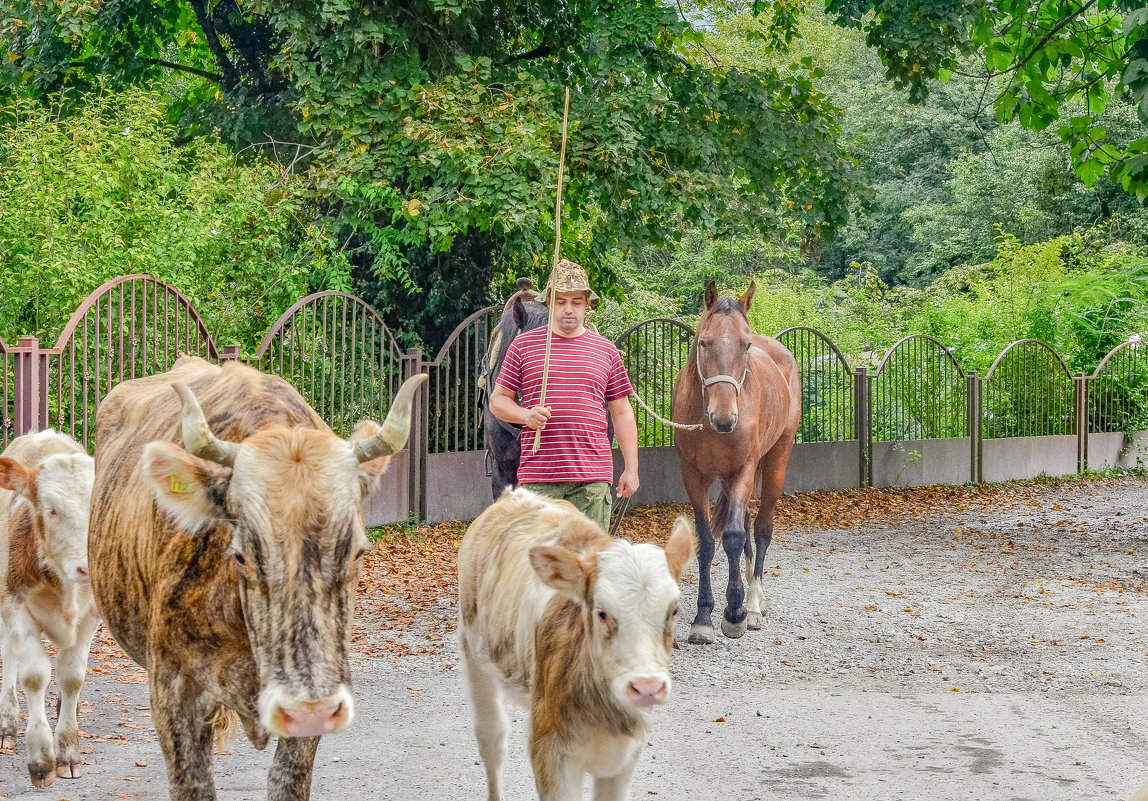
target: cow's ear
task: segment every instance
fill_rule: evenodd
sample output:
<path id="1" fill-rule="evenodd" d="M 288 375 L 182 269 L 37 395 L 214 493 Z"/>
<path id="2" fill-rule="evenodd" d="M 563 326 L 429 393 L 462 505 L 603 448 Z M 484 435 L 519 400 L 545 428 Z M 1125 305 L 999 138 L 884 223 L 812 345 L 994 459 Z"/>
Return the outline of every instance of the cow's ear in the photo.
<path id="1" fill-rule="evenodd" d="M 745 312 L 749 313 L 756 288 L 756 282 L 752 280 L 747 290 L 739 300 L 739 304 Z"/>
<path id="2" fill-rule="evenodd" d="M 0 488 L 13 491 L 29 500 L 34 502 L 35 498 L 36 476 L 39 468 L 33 467 L 29 468 L 9 457 L 0 457 Z"/>
<path id="3" fill-rule="evenodd" d="M 179 527 L 192 532 L 196 532 L 227 516 L 226 499 L 232 472 L 230 468 L 194 456 L 174 444 L 163 442 L 152 442 L 144 446 L 142 458 L 143 472 L 146 480 L 151 486 L 158 504 Z"/>
<path id="4" fill-rule="evenodd" d="M 694 556 L 696 537 L 693 523 L 686 516 L 678 516 L 673 525 L 669 540 L 665 548 L 665 554 L 670 572 L 676 582 L 679 581 L 686 565 Z"/>
<path id="5" fill-rule="evenodd" d="M 713 306 L 718 301 L 719 295 L 715 281 L 711 280 L 706 280 L 704 296 L 705 308 L 707 310 Z"/>
<path id="6" fill-rule="evenodd" d="M 585 599 L 587 584 L 596 567 L 596 558 L 592 557 L 584 562 L 568 549 L 556 546 L 536 546 L 529 551 L 529 558 L 532 566 L 542 581 L 548 586 L 578 601 Z"/>
<path id="7" fill-rule="evenodd" d="M 359 474 L 363 490 L 363 497 L 369 495 L 376 487 L 379 479 L 387 467 L 392 457 L 390 454 L 359 464 Z M 352 443 L 375 435 L 382 428 L 377 422 L 370 420 L 363 420 L 357 424 L 348 441 Z"/>

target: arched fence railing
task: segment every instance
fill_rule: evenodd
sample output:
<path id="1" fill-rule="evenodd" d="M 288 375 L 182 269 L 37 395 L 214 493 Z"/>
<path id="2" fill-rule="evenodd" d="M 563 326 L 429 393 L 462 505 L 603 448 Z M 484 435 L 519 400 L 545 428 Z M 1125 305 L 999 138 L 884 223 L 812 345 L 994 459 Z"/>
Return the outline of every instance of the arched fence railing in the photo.
<path id="1" fill-rule="evenodd" d="M 796 438 L 797 442 L 824 442 L 847 441 L 855 438 L 855 413 L 856 409 L 853 374 L 845 357 L 832 341 L 820 332 L 808 327 L 800 326 L 785 329 L 775 337 L 794 354 L 801 377 L 802 415 Z"/>
<path id="2" fill-rule="evenodd" d="M 838 476 L 857 465 L 855 485 L 874 483 L 874 460 L 878 460 L 878 484 L 909 468 L 909 458 L 948 461 L 948 476 L 977 482 L 986 476 L 985 465 L 1027 454 L 1030 473 L 1045 469 L 1036 440 L 1049 440 L 1059 473 L 1089 467 L 1089 438 L 1097 450 L 1093 465 L 1130 463 L 1127 446 L 1138 432 L 1148 431 L 1148 345 L 1134 338 L 1109 352 L 1091 374 L 1075 373 L 1049 344 L 1028 338 L 1008 345 L 983 375 L 963 369 L 951 350 L 934 338 L 916 334 L 894 344 L 874 368 L 851 367 L 846 357 L 824 333 L 797 326 L 776 335 L 797 359 L 802 381 L 802 421 L 796 438 L 809 459 L 835 458 Z M 414 517 L 427 510 L 427 454 L 472 453 L 467 465 L 479 464 L 486 445 L 479 397 L 482 368 L 502 307 L 480 309 L 461 323 L 431 360 L 418 349 L 403 350 L 376 311 L 354 295 L 325 291 L 299 300 L 275 322 L 247 363 L 291 381 L 338 434 L 346 436 L 359 419 L 381 420 L 401 379 L 420 371 L 431 376 L 415 412 L 402 502 Z M 214 361 L 241 360 L 238 345 L 219 346 L 189 300 L 173 286 L 146 275 L 129 275 L 104 284 L 83 301 L 52 348 L 41 347 L 37 338 L 0 339 L 0 448 L 24 432 L 53 426 L 94 447 L 95 415 L 104 396 L 121 381 L 167 370 L 181 354 L 195 354 Z M 659 318 L 636 323 L 615 340 L 637 392 L 655 413 L 669 419 L 674 381 L 685 363 L 695 332 L 680 320 Z M 642 446 L 663 447 L 673 443 L 673 431 L 638 405 L 636 412 Z M 486 483 L 476 475 L 464 481 L 467 492 Z M 986 473 L 991 480 L 1008 472 L 993 468 Z M 936 474 L 920 468 L 913 481 Z"/>
<path id="3" fill-rule="evenodd" d="M 1039 340 L 1025 339 L 1010 344 L 996 359 L 985 374 L 982 381 L 981 419 L 982 435 L 985 439 L 1015 437 L 1048 436 L 1075 434 L 1079 430 L 1075 404 L 1076 380 L 1064 360 L 1050 345 Z"/>
<path id="4" fill-rule="evenodd" d="M 926 335 L 911 335 L 894 344 L 872 373 L 872 436 L 875 441 L 934 439 L 968 436 L 969 431 L 967 416 L 967 389 L 964 372 L 950 350 L 936 339 Z"/>
<path id="5" fill-rule="evenodd" d="M 483 370 L 483 364 L 501 316 L 502 306 L 489 306 L 472 314 L 457 326 L 432 361 L 424 364 L 430 376 L 427 386 L 427 447 L 429 453 L 442 453 L 485 450 L 486 445 L 482 408 L 479 395 Z"/>
<path id="6" fill-rule="evenodd" d="M 403 355 L 392 333 L 375 310 L 359 298 L 342 292 L 326 291 L 307 296 L 286 310 L 272 326 L 248 363 L 264 371 L 280 375 L 299 390 L 311 405 L 340 436 L 348 437 L 357 422 L 364 419 L 382 420 L 403 377 Z"/>
<path id="7" fill-rule="evenodd" d="M 625 331 L 615 340 L 635 391 L 649 408 L 666 420 L 670 420 L 674 381 L 678 373 L 685 365 L 694 336 L 694 330 L 680 321 L 664 318 L 655 318 L 638 323 Z M 661 422 L 640 405 L 635 405 L 635 412 L 640 445 L 646 447 L 673 445 L 673 429 Z"/>

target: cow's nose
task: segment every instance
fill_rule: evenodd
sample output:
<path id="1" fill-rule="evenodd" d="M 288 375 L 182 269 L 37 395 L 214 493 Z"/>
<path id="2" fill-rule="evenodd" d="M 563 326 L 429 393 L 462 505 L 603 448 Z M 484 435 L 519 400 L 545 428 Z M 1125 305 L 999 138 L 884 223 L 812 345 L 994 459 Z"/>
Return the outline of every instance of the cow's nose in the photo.
<path id="1" fill-rule="evenodd" d="M 349 717 L 349 711 L 346 705 L 340 702 L 330 703 L 328 699 L 315 702 L 303 702 L 288 708 L 280 705 L 273 714 L 273 718 L 279 725 L 282 731 L 289 737 L 308 737 L 334 733 L 345 727 Z"/>
<path id="2" fill-rule="evenodd" d="M 651 706 L 664 703 L 668 693 L 667 682 L 661 678 L 642 678 L 629 681 L 627 688 L 627 696 L 630 702 L 637 706 Z"/>
<path id="3" fill-rule="evenodd" d="M 91 580 L 89 571 L 86 566 L 77 566 L 74 572 L 75 578 L 75 582 L 81 584 L 88 584 Z"/>

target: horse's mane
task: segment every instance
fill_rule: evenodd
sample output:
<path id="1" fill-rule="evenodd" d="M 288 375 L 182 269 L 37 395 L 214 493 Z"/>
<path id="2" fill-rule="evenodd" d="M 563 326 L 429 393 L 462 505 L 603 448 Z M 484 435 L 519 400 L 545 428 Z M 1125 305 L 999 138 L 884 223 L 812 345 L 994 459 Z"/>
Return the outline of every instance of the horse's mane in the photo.
<path id="1" fill-rule="evenodd" d="M 736 311 L 744 318 L 748 319 L 745 311 L 739 303 L 731 298 L 727 297 L 720 297 L 714 304 L 710 310 L 710 314 L 714 315 L 722 313 L 732 313 Z"/>

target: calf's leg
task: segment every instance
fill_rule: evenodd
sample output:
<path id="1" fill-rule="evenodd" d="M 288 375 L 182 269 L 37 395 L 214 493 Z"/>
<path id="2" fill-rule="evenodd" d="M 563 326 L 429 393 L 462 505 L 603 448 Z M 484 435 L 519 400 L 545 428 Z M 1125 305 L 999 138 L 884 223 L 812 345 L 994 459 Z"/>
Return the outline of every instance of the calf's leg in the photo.
<path id="1" fill-rule="evenodd" d="M 596 778 L 594 786 L 594 801 L 626 801 L 629 797 L 629 790 L 641 751 L 641 746 L 639 742 L 632 750 L 630 757 L 622 766 L 618 773 L 610 777 Z"/>
<path id="2" fill-rule="evenodd" d="M 268 801 L 309 801 L 311 785 L 313 765 L 320 737 L 307 737 L 303 738 L 279 738 L 268 779 Z"/>
<path id="3" fill-rule="evenodd" d="M 480 756 L 486 772 L 488 795 L 488 801 L 502 801 L 502 768 L 506 758 L 509 723 L 503 702 L 503 692 L 498 682 L 471 651 L 464 634 L 463 649 L 466 675 L 475 716 L 474 728 Z"/>
<path id="4" fill-rule="evenodd" d="M 13 658 L 13 664 L 17 666 L 28 709 L 28 719 L 26 728 L 27 762 L 32 784 L 38 788 L 47 788 L 54 781 L 56 764 L 52 732 L 45 712 L 45 696 L 51 669 L 50 661 L 40 642 L 39 629 L 25 609 L 19 608 L 8 620 L 9 653 Z"/>
<path id="5" fill-rule="evenodd" d="M 14 645 L 6 632 L 11 627 L 0 618 L 0 721 L 0 748 L 16 749 L 16 736 L 19 720 L 19 711 L 17 691 L 17 682 L 18 676 Z"/>
<path id="6" fill-rule="evenodd" d="M 59 690 L 58 719 L 55 734 L 56 764 L 56 775 L 61 778 L 78 778 L 82 775 L 81 762 L 78 746 L 78 699 L 84 680 L 91 642 L 99 620 L 96 616 L 87 616 L 79 624 L 76 639 L 71 647 L 60 650 L 57 659 L 57 683 Z"/>

